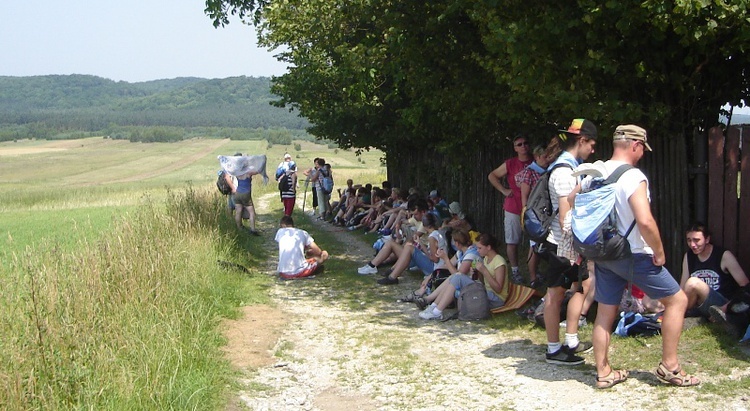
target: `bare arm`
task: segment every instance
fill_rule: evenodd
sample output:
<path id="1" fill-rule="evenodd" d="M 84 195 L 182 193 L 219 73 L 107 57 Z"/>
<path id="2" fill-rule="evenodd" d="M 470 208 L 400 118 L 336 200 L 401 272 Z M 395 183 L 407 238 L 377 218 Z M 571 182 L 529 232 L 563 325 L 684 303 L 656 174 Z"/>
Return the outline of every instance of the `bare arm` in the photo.
<path id="1" fill-rule="evenodd" d="M 630 197 L 628 201 L 633 212 L 640 232 L 646 242 L 654 251 L 653 261 L 655 265 L 662 266 L 665 262 L 665 253 L 658 227 L 650 209 L 650 206 L 646 192 L 646 182 L 642 181 L 634 193 Z"/>
<path id="2" fill-rule="evenodd" d="M 511 195 L 512 191 L 508 188 L 504 187 L 501 182 L 502 178 L 506 177 L 507 173 L 507 168 L 504 162 L 503 164 L 488 174 L 488 179 L 491 185 L 498 191 L 507 197 Z"/>
<path id="3" fill-rule="evenodd" d="M 740 287 L 747 285 L 750 281 L 741 267 L 733 254 L 729 251 L 725 251 L 722 256 L 721 263 L 721 267 L 725 272 L 729 272 Z"/>
<path id="4" fill-rule="evenodd" d="M 565 228 L 564 227 L 564 221 L 567 214 L 571 209 L 571 205 L 568 199 L 568 196 L 563 196 L 558 198 L 558 217 L 561 229 Z"/>
<path id="5" fill-rule="evenodd" d="M 495 293 L 499 295 L 502 291 L 506 277 L 506 266 L 504 265 L 496 268 L 494 272 L 490 273 L 486 266 L 481 261 L 477 261 L 477 271 L 479 272 L 486 283 L 489 284 L 492 289 Z"/>

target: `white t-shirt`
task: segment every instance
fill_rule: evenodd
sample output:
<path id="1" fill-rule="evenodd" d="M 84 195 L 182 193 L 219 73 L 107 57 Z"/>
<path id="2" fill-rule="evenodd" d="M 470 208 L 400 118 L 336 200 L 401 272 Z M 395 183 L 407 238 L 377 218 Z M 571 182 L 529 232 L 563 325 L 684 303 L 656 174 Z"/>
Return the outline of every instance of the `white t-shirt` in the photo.
<path id="1" fill-rule="evenodd" d="M 296 228 L 288 227 L 286 228 L 280 228 L 277 232 L 275 238 L 279 245 L 279 260 L 277 268 L 278 272 L 292 275 L 297 274 L 307 267 L 305 255 L 305 247 L 310 245 L 315 241 L 306 231 Z"/>
<path id="2" fill-rule="evenodd" d="M 445 238 L 443 234 L 438 230 L 434 230 L 433 232 L 429 234 L 429 238 L 433 238 L 437 241 L 438 249 L 447 250 L 447 243 Z M 441 258 L 435 263 L 434 270 L 441 269 L 445 268 L 445 261 Z"/>
<path id="3" fill-rule="evenodd" d="M 650 191 L 648 185 L 648 180 L 641 170 L 637 168 L 634 168 L 625 172 L 619 179 L 616 184 L 616 195 L 615 206 L 617 213 L 617 219 L 618 231 L 623 235 L 634 221 L 634 215 L 632 210 L 628 201 L 630 196 L 635 192 L 642 181 L 646 181 L 647 196 L 650 203 Z M 636 223 L 628 238 L 632 252 L 653 255 L 653 250 L 644 240 Z M 607 160 L 604 164 L 608 176 L 620 166 L 627 163 L 620 161 Z M 582 189 L 587 189 L 591 178 L 586 178 L 582 183 Z"/>
<path id="4" fill-rule="evenodd" d="M 566 197 L 571 193 L 578 183 L 578 178 L 572 176 L 573 168 L 563 166 L 555 169 L 551 172 L 548 182 L 551 201 L 555 215 L 550 225 L 550 232 L 546 240 L 552 244 L 559 245 L 562 239 L 563 235 L 559 220 L 557 213 L 559 206 L 560 197 Z M 564 162 L 570 164 L 577 161 L 568 152 L 563 152 L 557 162 Z M 567 214 L 566 219 L 567 231 L 570 231 L 570 213 Z M 565 161 L 565 157 L 570 157 L 571 160 Z"/>

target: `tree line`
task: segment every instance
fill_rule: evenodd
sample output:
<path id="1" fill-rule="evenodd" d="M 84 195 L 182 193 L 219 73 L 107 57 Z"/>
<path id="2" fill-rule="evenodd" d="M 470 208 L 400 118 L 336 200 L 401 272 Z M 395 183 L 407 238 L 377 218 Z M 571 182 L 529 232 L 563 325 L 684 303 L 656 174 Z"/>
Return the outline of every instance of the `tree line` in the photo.
<path id="1" fill-rule="evenodd" d="M 72 134 L 89 133 L 115 134 L 118 128 L 152 128 L 146 132 L 132 132 L 132 136 L 143 135 L 160 136 L 169 140 L 177 137 L 174 132 L 164 132 L 169 128 L 211 128 L 211 133 L 228 134 L 233 138 L 245 138 L 255 130 L 286 129 L 290 135 L 300 134 L 309 123 L 297 114 L 269 104 L 276 98 L 270 93 L 270 78 L 237 77 L 222 79 L 183 78 L 136 83 L 118 82 L 90 75 L 54 75 L 27 77 L 0 77 L 0 141 L 24 138 L 64 138 Z"/>

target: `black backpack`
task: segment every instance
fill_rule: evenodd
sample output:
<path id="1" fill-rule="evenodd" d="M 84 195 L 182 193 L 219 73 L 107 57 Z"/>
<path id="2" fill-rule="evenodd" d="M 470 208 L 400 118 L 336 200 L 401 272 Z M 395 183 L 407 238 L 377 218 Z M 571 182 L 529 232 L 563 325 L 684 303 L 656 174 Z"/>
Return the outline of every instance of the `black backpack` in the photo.
<path id="1" fill-rule="evenodd" d="M 216 184 L 219 191 L 224 195 L 226 195 L 231 194 L 232 190 L 230 185 L 227 181 L 225 177 L 226 172 L 222 170 L 218 172 L 218 176 Z"/>
<path id="2" fill-rule="evenodd" d="M 285 172 L 284 172 L 279 181 L 278 186 L 279 191 L 282 192 L 286 191 L 288 188 L 290 176 Z"/>
<path id="3" fill-rule="evenodd" d="M 548 235 L 553 218 L 557 218 L 557 213 L 554 208 L 549 190 L 549 177 L 555 169 L 562 167 L 574 168 L 565 162 L 556 164 L 553 168 L 542 174 L 536 185 L 531 191 L 528 198 L 526 206 L 522 213 L 522 221 L 524 232 L 528 235 L 530 239 L 536 242 L 542 242 L 546 240 Z"/>

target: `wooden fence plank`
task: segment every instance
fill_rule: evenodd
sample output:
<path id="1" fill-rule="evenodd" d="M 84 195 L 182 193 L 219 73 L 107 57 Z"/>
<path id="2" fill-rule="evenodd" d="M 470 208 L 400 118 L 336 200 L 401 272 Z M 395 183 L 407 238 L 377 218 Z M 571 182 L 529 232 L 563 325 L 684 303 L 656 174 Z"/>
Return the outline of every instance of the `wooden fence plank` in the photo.
<path id="1" fill-rule="evenodd" d="M 708 171 L 709 175 L 708 190 L 708 220 L 706 223 L 709 229 L 713 234 L 713 238 L 717 240 L 716 243 L 722 246 L 723 230 L 723 219 L 720 210 L 723 210 L 724 193 L 724 139 L 723 130 L 719 127 L 715 127 L 709 130 L 708 143 Z"/>
<path id="2" fill-rule="evenodd" d="M 750 126 L 745 126 L 741 131 L 741 148 L 742 152 L 741 157 L 741 168 L 740 187 L 739 220 L 738 251 L 736 255 L 741 266 L 746 273 L 750 273 L 750 226 L 746 225 L 750 223 Z"/>
<path id="3" fill-rule="evenodd" d="M 740 133 L 739 129 L 735 127 L 731 127 L 727 132 L 725 143 L 725 169 L 724 178 L 723 235 L 723 246 L 737 255 L 738 213 L 737 181 L 740 155 L 739 148 Z"/>

